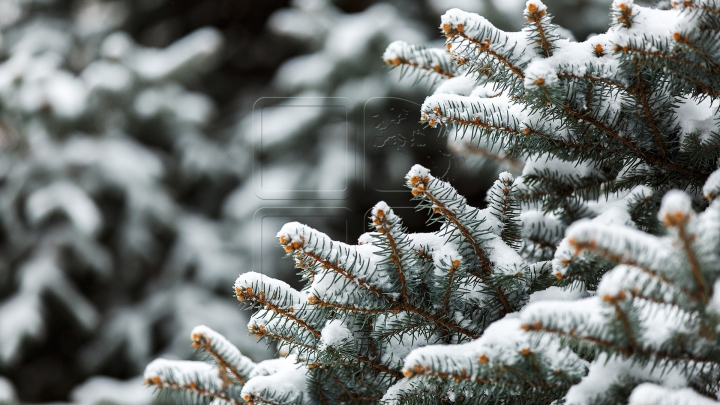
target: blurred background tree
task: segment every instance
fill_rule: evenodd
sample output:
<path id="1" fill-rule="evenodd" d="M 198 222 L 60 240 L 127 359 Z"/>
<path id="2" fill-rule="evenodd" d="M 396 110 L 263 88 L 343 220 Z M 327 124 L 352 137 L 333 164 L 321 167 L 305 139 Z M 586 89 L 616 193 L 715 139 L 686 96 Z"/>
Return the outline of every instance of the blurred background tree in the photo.
<path id="1" fill-rule="evenodd" d="M 310 226 L 327 231 L 333 239 L 353 242 L 365 229 L 363 215 L 381 198 L 397 208 L 411 231 L 420 229 L 424 217 L 414 213 L 400 179 L 412 164 L 421 163 L 452 183 L 477 207 L 501 168 L 494 160 L 445 141 L 418 123 L 417 110 L 430 88 L 388 73 L 380 57 L 387 44 L 397 39 L 428 44 L 441 41 L 437 28 L 441 12 L 456 6 L 485 15 L 504 29 L 518 29 L 524 0 L 345 0 L 245 1 L 229 0 L 0 0 L 0 337 L 0 403 L 62 401 L 86 404 L 150 404 L 151 392 L 136 377 L 154 357 L 191 358 L 185 338 L 195 324 L 205 323 L 224 335 L 255 361 L 271 357 L 274 349 L 258 346 L 246 333 L 248 314 L 239 311 L 230 289 L 238 273 L 253 269 L 294 282 L 292 263 L 279 260 L 283 253 L 273 246 L 275 233 L 288 218 L 297 219 L 301 212 Z M 556 0 L 557 20 L 580 39 L 607 26 L 608 1 Z"/>

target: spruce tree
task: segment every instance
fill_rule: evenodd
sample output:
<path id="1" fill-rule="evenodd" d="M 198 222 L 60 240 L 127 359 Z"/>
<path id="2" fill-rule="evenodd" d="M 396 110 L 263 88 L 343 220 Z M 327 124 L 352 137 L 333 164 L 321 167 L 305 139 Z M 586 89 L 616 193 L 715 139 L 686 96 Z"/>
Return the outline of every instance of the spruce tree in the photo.
<path id="1" fill-rule="evenodd" d="M 218 404 L 443 403 L 563 404 L 717 404 L 720 387 L 720 192 L 720 133 L 717 129 L 720 70 L 720 1 L 702 0 L 673 3 L 666 9 L 641 7 L 628 0 L 613 1 L 610 30 L 581 42 L 566 39 L 540 0 L 528 0 L 525 11 L 526 26 L 521 32 L 502 32 L 481 16 L 452 9 L 441 18 L 448 53 L 399 42 L 390 45 L 383 57 L 389 65 L 443 82 L 422 106 L 421 121 L 491 153 L 526 161 L 520 177 L 503 172 L 488 193 L 486 209 L 470 207 L 451 185 L 417 164 L 406 175 L 406 184 L 417 201 L 442 228 L 437 232 L 409 234 L 391 208 L 382 201 L 373 207 L 370 228 L 354 246 L 334 241 L 324 234 L 299 223 L 288 223 L 277 233 L 279 243 L 294 262 L 307 286 L 300 291 L 260 273 L 243 273 L 234 284 L 237 299 L 255 311 L 248 328 L 258 338 L 280 344 L 280 358 L 252 365 L 228 341 L 204 327 L 194 331 L 192 344 L 209 354 L 215 364 L 158 360 L 146 368 L 146 383 Z"/>

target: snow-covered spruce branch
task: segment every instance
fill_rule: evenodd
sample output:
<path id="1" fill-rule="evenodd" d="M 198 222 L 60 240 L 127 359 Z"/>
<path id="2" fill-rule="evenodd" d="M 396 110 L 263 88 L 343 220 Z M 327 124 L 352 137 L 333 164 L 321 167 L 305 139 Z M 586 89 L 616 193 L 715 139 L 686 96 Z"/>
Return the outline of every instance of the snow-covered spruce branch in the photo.
<path id="1" fill-rule="evenodd" d="M 433 234 L 408 234 L 400 219 L 386 203 L 380 202 L 372 209 L 371 232 L 361 236 L 359 245 L 349 245 L 332 240 L 324 234 L 299 223 L 288 223 L 277 233 L 280 244 L 301 271 L 308 284 L 301 292 L 282 282 L 253 272 L 242 274 L 235 283 L 236 297 L 257 310 L 247 328 L 258 337 L 277 342 L 285 353 L 299 363 L 294 372 L 303 374 L 302 382 L 308 389 L 302 398 L 274 390 L 252 388 L 255 379 L 251 377 L 242 390 L 245 400 L 255 403 L 301 403 L 356 401 L 380 401 L 388 388 L 402 379 L 404 357 L 411 349 L 433 343 L 467 342 L 479 337 L 486 326 L 506 313 L 519 309 L 527 298 L 536 276 L 536 266 L 529 266 L 503 239 L 516 245 L 520 236 L 514 178 L 508 173 L 503 173 L 488 196 L 489 207 L 482 210 L 469 206 L 449 184 L 433 177 L 427 169 L 415 165 L 405 178 L 417 199 L 440 214 L 435 220 L 443 221 L 442 230 Z M 248 364 L 233 367 L 240 355 L 224 346 L 226 341 L 201 329 L 194 331 L 194 344 L 203 346 L 208 339 L 222 346 L 214 350 L 223 360 L 217 362 L 222 370 L 237 368 L 242 376 L 255 373 Z"/>
<path id="2" fill-rule="evenodd" d="M 501 223 L 500 238 L 509 246 L 517 250 L 521 241 L 521 226 L 519 217 L 520 211 L 520 205 L 517 196 L 517 192 L 513 176 L 507 172 L 503 172 L 488 192 L 488 200 L 491 212 Z"/>
<path id="3" fill-rule="evenodd" d="M 710 123 L 717 118 L 717 106 L 705 100 L 703 95 L 713 96 L 720 76 L 716 26 L 720 25 L 715 2 L 679 2 L 672 10 L 657 10 L 618 0 L 612 4 L 613 25 L 608 32 L 577 42 L 559 36 L 560 28 L 552 24 L 545 5 L 538 1 L 528 1 L 525 12 L 526 28 L 518 33 L 502 32 L 482 17 L 454 9 L 444 14 L 442 22 L 450 55 L 462 65 L 481 66 L 489 70 L 467 69 L 463 79 L 475 81 L 475 87 L 450 94 L 443 90 L 425 100 L 421 114 L 422 120 L 431 126 L 446 125 L 457 138 L 498 145 L 513 156 L 531 156 L 549 152 L 553 158 L 576 163 L 587 162 L 609 173 L 601 184 L 612 191 L 629 189 L 641 184 L 663 189 L 670 182 L 678 187 L 700 188 L 720 157 L 718 132 Z M 647 176 L 631 176 L 636 170 L 653 171 L 655 182 Z M 630 169 L 621 181 L 616 180 L 617 170 L 623 167 Z M 488 97 L 484 89 L 490 86 L 495 89 L 494 97 Z"/>
<path id="4" fill-rule="evenodd" d="M 720 202 L 715 201 L 701 214 L 694 214 L 688 194 L 673 190 L 665 196 L 658 216 L 669 232 L 661 237 L 648 235 L 627 225 L 628 211 L 610 209 L 593 220 L 585 220 L 571 226 L 559 248 L 553 266 L 556 275 L 565 279 L 568 260 L 586 255 L 602 255 L 619 265 L 603 275 L 594 296 L 570 302 L 557 290 L 552 301 L 540 297 L 558 287 L 551 287 L 535 296 L 536 302 L 526 306 L 517 316 L 508 316 L 491 324 L 480 339 L 459 346 L 430 346 L 413 350 L 406 358 L 403 370 L 407 379 L 390 388 L 384 399 L 391 403 L 425 403 L 419 398 L 440 392 L 461 403 L 507 403 L 523 398 L 538 403 L 551 403 L 563 397 L 566 404 L 595 404 L 640 403 L 640 395 L 655 399 L 652 404 L 708 402 L 720 388 L 716 378 L 720 370 L 720 343 L 716 332 L 720 324 L 720 309 L 717 305 L 717 289 L 720 285 Z M 668 393 L 667 399 L 658 393 Z"/>
<path id="5" fill-rule="evenodd" d="M 229 383 L 228 377 L 223 374 L 220 369 L 205 362 L 157 359 L 148 365 L 145 371 L 146 384 L 154 386 L 163 391 L 168 390 L 180 401 L 185 400 L 195 404 L 212 399 L 216 405 L 240 405 L 240 386 Z"/>
<path id="6" fill-rule="evenodd" d="M 198 326 L 191 332 L 191 342 L 192 346 L 205 354 L 214 364 L 205 362 L 158 359 L 149 364 L 145 371 L 145 383 L 154 386 L 162 391 L 167 391 L 179 400 L 187 400 L 191 402 L 203 402 L 211 399 L 214 405 L 241 405 L 241 390 L 253 374 L 256 364 L 240 353 L 238 349 L 223 336 L 217 332 L 205 326 Z"/>
<path id="7" fill-rule="evenodd" d="M 299 291 L 284 283 L 256 273 L 243 273 L 235 283 L 236 298 L 256 310 L 248 327 L 255 336 L 278 344 L 282 358 L 257 364 L 240 392 L 243 401 L 260 404 L 342 404 L 346 403 L 431 404 L 449 403 L 624 404 L 718 403 L 720 367 L 720 181 L 716 94 L 720 4 L 713 0 L 688 1 L 665 10 L 640 7 L 627 0 L 613 1 L 611 29 L 582 43 L 565 38 L 540 0 L 529 0 L 525 10 L 526 28 L 517 34 L 500 31 L 482 17 L 454 9 L 441 22 L 455 70 L 422 105 L 421 118 L 430 125 L 446 124 L 448 135 L 525 162 L 520 177 L 503 172 L 488 193 L 484 210 L 473 207 L 450 185 L 416 164 L 404 179 L 420 207 L 430 210 L 430 222 L 441 222 L 439 232 L 409 234 L 392 208 L 382 202 L 373 207 L 369 231 L 354 245 L 334 241 L 321 232 L 296 222 L 285 225 L 277 235 L 281 246 L 293 260 L 307 286 Z M 437 52 L 395 43 L 386 55 L 391 65 L 435 75 L 442 59 Z"/>
<path id="8" fill-rule="evenodd" d="M 403 41 L 395 41 L 388 46 L 382 57 L 388 65 L 401 68 L 401 73 L 408 72 L 417 74 L 416 80 L 428 79 L 432 81 L 437 81 L 455 77 L 462 73 L 448 53 L 442 50 L 409 44 Z"/>
<path id="9" fill-rule="evenodd" d="M 473 262 L 468 263 L 467 272 L 485 286 L 495 289 L 496 300 L 500 305 L 499 312 L 505 314 L 514 310 L 506 294 L 500 285 L 493 285 L 489 278 L 493 272 L 506 271 L 515 274 L 524 266 L 521 258 L 500 237 L 509 224 L 512 228 L 512 222 L 506 224 L 502 220 L 511 220 L 512 215 L 505 217 L 497 214 L 509 211 L 505 200 L 494 197 L 490 199 L 490 209 L 481 210 L 467 205 L 465 199 L 461 196 L 447 183 L 435 178 L 425 169 L 417 165 L 406 175 L 407 184 L 412 190 L 412 194 L 421 201 L 420 206 L 428 208 L 445 222 L 441 231 L 451 241 L 459 240 L 458 248 L 460 252 L 473 251 Z M 507 172 L 501 174 L 500 182 L 509 183 L 508 187 L 512 187 L 513 177 Z"/>
<path id="10" fill-rule="evenodd" d="M 608 226 L 594 220 L 577 223 L 569 228 L 554 263 L 557 274 L 563 276 L 568 258 L 589 254 L 602 255 L 619 264 L 603 276 L 595 296 L 579 301 L 571 306 L 555 302 L 542 302 L 525 307 L 520 316 L 525 330 L 544 337 L 553 336 L 579 353 L 596 360 L 585 380 L 570 390 L 566 398 L 569 404 L 583 404 L 589 392 L 600 393 L 599 388 L 590 386 L 599 379 L 625 386 L 628 391 L 642 381 L 690 387 L 705 395 L 714 396 L 720 387 L 716 377 L 720 370 L 720 343 L 717 332 L 720 322 L 720 307 L 716 306 L 720 283 L 720 205 L 717 200 L 699 215 L 694 213 L 689 195 L 673 190 L 663 198 L 659 218 L 669 231 L 665 237 L 651 236 L 622 225 Z M 634 389 L 641 392 L 663 390 L 658 386 L 642 385 Z M 607 360 L 617 363 L 630 362 L 636 366 L 600 366 Z M 697 394 L 670 395 L 677 400 L 690 401 Z M 608 396 L 599 403 L 617 403 L 618 397 Z M 634 403 L 641 394 L 634 391 L 629 402 Z M 653 403 L 664 404 L 664 400 L 656 399 Z M 622 382 L 629 375 L 635 380 Z M 660 398 L 656 393 L 649 397 Z"/>
<path id="11" fill-rule="evenodd" d="M 523 333 L 520 320 L 515 318 L 497 321 L 487 328 L 483 337 L 472 342 L 454 346 L 430 346 L 414 350 L 405 360 L 404 373 L 408 379 L 390 389 L 384 399 L 392 403 L 411 403 L 414 395 L 432 385 L 438 385 L 463 402 L 471 402 L 479 397 L 487 401 L 507 395 L 512 396 L 520 392 L 538 403 L 549 403 L 555 400 L 584 375 L 584 363 L 569 348 L 560 349 L 557 344 L 548 340 L 531 340 L 529 334 Z"/>
<path id="12" fill-rule="evenodd" d="M 226 374 L 235 380 L 235 384 L 245 384 L 255 365 L 251 360 L 241 354 L 239 350 L 227 340 L 224 336 L 205 326 L 199 326 L 194 328 L 191 334 L 191 339 L 193 347 L 202 351 L 215 361 L 220 372 Z"/>
<path id="13" fill-rule="evenodd" d="M 283 282 L 255 273 L 242 274 L 234 284 L 238 299 L 258 309 L 248 327 L 255 336 L 279 343 L 284 358 L 253 364 L 241 356 L 224 338 L 202 326 L 193 331 L 193 345 L 207 350 L 219 365 L 158 360 L 146 372 L 147 383 L 188 393 L 193 401 L 209 397 L 221 405 L 241 400 L 253 404 L 377 403 L 438 403 L 449 400 L 460 403 L 511 403 L 530 398 L 536 403 L 550 404 L 562 398 L 570 404 L 634 402 L 642 392 L 657 399 L 656 390 L 689 387 L 668 393 L 670 399 L 705 399 L 720 388 L 715 377 L 720 371 L 720 348 L 716 331 L 720 322 L 717 292 L 720 275 L 720 201 L 713 201 L 702 214 L 694 214 L 689 195 L 675 190 L 665 195 L 658 217 L 668 229 L 667 236 L 652 236 L 632 228 L 629 203 L 624 210 L 613 206 L 595 218 L 572 224 L 559 246 L 550 272 L 548 262 L 529 264 L 524 260 L 510 263 L 496 255 L 518 255 L 499 237 L 519 213 L 504 208 L 512 198 L 515 180 L 505 172 L 488 194 L 488 209 L 471 208 L 455 190 L 420 166 L 414 166 L 405 178 L 414 195 L 444 223 L 435 234 L 408 234 L 398 216 L 383 201 L 372 208 L 371 231 L 361 237 L 358 245 L 341 244 L 304 225 L 289 222 L 278 234 L 279 243 L 305 274 L 309 286 L 299 292 Z M 619 264 L 609 272 L 590 267 L 600 281 L 595 294 L 555 287 L 551 281 L 574 277 L 565 270 L 572 259 L 594 254 Z M 515 308 L 531 302 L 519 312 L 502 315 L 498 287 Z M 243 385 L 230 369 L 250 379 Z M 482 273 L 484 260 L 489 261 L 489 274 Z"/>

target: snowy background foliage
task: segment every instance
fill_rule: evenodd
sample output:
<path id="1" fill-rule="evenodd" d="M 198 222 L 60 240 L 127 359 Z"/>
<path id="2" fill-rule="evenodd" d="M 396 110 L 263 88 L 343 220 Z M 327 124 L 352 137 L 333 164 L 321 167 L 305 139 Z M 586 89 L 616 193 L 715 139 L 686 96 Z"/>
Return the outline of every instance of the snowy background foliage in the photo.
<path id="1" fill-rule="evenodd" d="M 465 145 L 451 144 L 417 123 L 419 106 L 431 87 L 407 79 L 398 81 L 399 69 L 389 73 L 380 55 L 393 40 L 438 46 L 438 16 L 452 6 L 483 14 L 502 28 L 514 30 L 521 26 L 524 0 L 335 1 L 309 0 L 252 2 L 217 0 L 0 0 L 0 403 L 63 401 L 84 404 L 143 404 L 158 401 L 138 376 L 152 358 L 190 359 L 194 355 L 185 338 L 196 325 L 205 324 L 224 335 L 256 362 L 274 355 L 245 333 L 250 313 L 239 310 L 229 288 L 239 273 L 253 270 L 293 282 L 294 269 L 275 245 L 275 235 L 283 223 L 298 219 L 344 242 L 357 240 L 375 202 L 383 198 L 401 214 L 410 231 L 419 229 L 425 218 L 411 209 L 401 179 L 414 162 L 423 164 L 479 205 L 500 171 L 521 172 L 521 162 L 499 162 L 476 155 Z M 580 38 L 607 28 L 607 0 L 550 0 L 559 23 Z"/>

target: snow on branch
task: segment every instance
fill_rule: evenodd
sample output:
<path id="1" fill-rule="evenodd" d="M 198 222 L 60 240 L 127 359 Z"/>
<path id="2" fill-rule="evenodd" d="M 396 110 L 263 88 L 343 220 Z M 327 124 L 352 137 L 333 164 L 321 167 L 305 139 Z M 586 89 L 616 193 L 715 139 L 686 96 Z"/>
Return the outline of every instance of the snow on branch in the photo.
<path id="1" fill-rule="evenodd" d="M 696 250 L 701 246 L 697 246 L 695 230 L 697 222 L 696 215 L 692 208 L 692 203 L 688 195 L 677 190 L 672 190 L 664 196 L 658 216 L 670 232 L 671 237 L 675 240 L 675 244 L 680 246 L 679 252 L 685 265 L 679 268 L 686 270 L 680 273 L 689 273 L 693 276 L 680 279 L 681 285 L 692 292 L 693 297 L 699 297 L 700 301 L 706 304 L 712 294 L 712 286 L 709 277 L 717 277 L 716 264 L 711 261 L 717 258 L 717 254 L 712 254 L 705 261 L 702 253 Z"/>
<path id="2" fill-rule="evenodd" d="M 235 291 L 238 300 L 259 309 L 252 317 L 247 329 L 258 338 L 265 337 L 283 342 L 301 348 L 312 349 L 316 347 L 321 334 L 322 320 L 315 312 L 304 294 L 294 289 L 284 282 L 253 272 L 248 272 L 239 276 L 235 283 Z"/>
<path id="3" fill-rule="evenodd" d="M 246 383 L 255 365 L 250 359 L 242 355 L 238 349 L 223 336 L 206 326 L 202 325 L 194 328 L 191 333 L 192 346 L 205 352 L 216 361 L 221 372 L 226 372 L 230 375 L 240 384 Z"/>
<path id="4" fill-rule="evenodd" d="M 649 383 L 644 383 L 634 389 L 629 399 L 629 405 L 716 405 L 720 403 L 718 401 L 702 396 L 688 388 L 673 389 Z"/>
<path id="5" fill-rule="evenodd" d="M 411 249 L 411 241 L 401 220 L 387 204 L 381 201 L 372 208 L 371 225 L 377 233 L 375 237 L 375 244 L 382 249 L 377 253 L 384 259 L 377 262 L 375 271 L 386 274 L 388 281 L 395 286 L 399 286 L 400 295 L 398 299 L 403 302 L 408 299 L 408 291 L 414 292 L 420 282 L 421 270 L 418 264 L 418 256 Z"/>
<path id="6" fill-rule="evenodd" d="M 247 404 L 418 403 L 531 403 L 577 405 L 631 403 L 714 403 L 720 372 L 719 318 L 720 310 L 720 218 L 717 113 L 714 101 L 720 94 L 720 4 L 713 0 L 687 1 L 665 10 L 639 6 L 631 0 L 613 0 L 610 30 L 580 42 L 564 36 L 541 0 L 527 0 L 524 11 L 525 27 L 521 32 L 503 32 L 479 15 L 451 9 L 441 19 L 448 53 L 394 41 L 383 55 L 388 65 L 444 81 L 421 107 L 421 121 L 450 128 L 456 139 L 523 164 L 519 177 L 503 171 L 487 193 L 485 210 L 474 207 L 455 188 L 417 164 L 405 176 L 406 186 L 441 229 L 431 233 L 409 233 L 392 208 L 383 201 L 371 208 L 370 230 L 353 245 L 332 240 L 327 234 L 293 221 L 277 233 L 279 244 L 296 265 L 306 285 L 300 292 L 283 282 L 255 273 L 244 273 L 235 281 L 236 298 L 256 310 L 247 327 L 256 337 L 277 343 L 284 358 L 253 364 L 221 337 L 205 327 L 194 330 L 193 343 L 211 354 L 219 366 L 150 366 L 149 382 L 215 396 L 221 402 L 228 389 L 241 389 Z"/>
<path id="7" fill-rule="evenodd" d="M 669 277 L 669 275 L 679 263 L 673 252 L 670 240 L 661 240 L 636 229 L 614 225 L 607 225 L 599 221 L 583 220 L 577 222 L 567 229 L 565 239 L 560 243 L 553 261 L 553 266 L 556 277 L 561 278 L 569 276 L 569 266 L 577 256 L 586 251 L 606 258 L 614 262 L 639 267 L 652 274 L 662 278 Z"/>
<path id="8" fill-rule="evenodd" d="M 510 33 L 497 29 L 486 19 L 476 14 L 464 12 L 458 9 L 451 9 L 442 16 L 441 27 L 447 38 L 446 46 L 451 55 L 459 64 L 468 66 L 470 72 L 475 72 L 480 75 L 490 73 L 507 80 L 502 88 L 512 88 L 514 83 L 521 82 L 524 78 L 523 67 L 537 54 L 527 40 L 523 33 Z"/>
<path id="9" fill-rule="evenodd" d="M 478 145 L 488 144 L 512 153 L 512 157 L 547 151 L 561 159 L 570 161 L 638 159 L 648 167 L 664 172 L 684 184 L 697 188 L 703 183 L 717 157 L 717 131 L 704 129 L 710 124 L 705 115 L 698 118 L 695 126 L 684 112 L 680 128 L 672 117 L 678 98 L 692 100 L 703 114 L 710 102 L 699 94 L 717 95 L 720 61 L 718 57 L 716 32 L 707 28 L 719 25 L 714 6 L 679 6 L 671 10 L 658 10 L 639 6 L 625 0 L 613 2 L 613 27 L 607 32 L 578 43 L 551 33 L 557 29 L 550 24 L 547 9 L 539 0 L 526 3 L 526 28 L 520 33 L 506 33 L 497 29 L 482 17 L 455 9 L 444 14 L 442 27 L 447 37 L 448 51 L 459 63 L 470 66 L 471 72 L 483 72 L 474 91 L 462 85 L 453 91 L 444 91 L 427 98 L 420 117 L 431 126 L 439 124 L 451 127 L 463 138 L 479 136 Z M 638 176 L 626 178 L 614 187 L 629 189 L 643 184 Z M 482 98 L 482 87 L 495 87 L 495 97 Z M 679 150 L 671 147 L 679 139 L 684 146 Z M 613 176 L 609 176 L 601 182 L 609 184 Z M 624 114 L 630 110 L 636 111 L 637 115 Z"/>
<path id="10" fill-rule="evenodd" d="M 536 390 L 536 396 L 548 399 L 559 396 L 572 384 L 578 382 L 584 373 L 583 362 L 569 349 L 561 349 L 547 339 L 541 340 L 532 340 L 528 334 L 522 332 L 520 319 L 515 318 L 498 321 L 489 326 L 482 337 L 472 342 L 459 345 L 434 345 L 413 350 L 406 358 L 403 370 L 405 377 L 411 382 L 415 380 L 444 380 L 463 385 L 466 395 L 471 397 L 485 393 L 491 400 L 503 391 L 510 394 L 522 389 Z M 385 398 L 393 403 L 400 403 L 404 397 L 413 396 L 415 389 L 422 388 L 422 384 L 410 384 L 405 380 L 397 384 L 397 388 L 389 390 Z"/>
<path id="11" fill-rule="evenodd" d="M 353 246 L 332 240 L 325 234 L 293 221 L 285 225 L 277 234 L 280 243 L 288 254 L 294 258 L 298 267 L 309 273 L 312 283 L 309 301 L 313 303 L 331 302 L 336 304 L 363 308 L 369 310 L 378 309 L 398 296 L 398 286 L 390 281 L 387 274 L 373 271 L 376 265 L 378 257 L 372 253 L 378 249 L 372 245 L 363 245 Z"/>
<path id="12" fill-rule="evenodd" d="M 514 176 L 507 172 L 502 172 L 487 193 L 486 199 L 488 203 L 491 214 L 497 218 L 500 223 L 501 227 L 499 234 L 500 238 L 509 246 L 518 251 L 521 238 L 521 227 L 519 219 L 520 210 Z"/>
<path id="13" fill-rule="evenodd" d="M 433 177 L 423 166 L 415 165 L 406 176 L 407 186 L 412 189 L 412 194 L 421 201 L 421 206 L 429 209 L 445 222 L 445 234 L 450 241 L 458 240 L 459 250 L 463 255 L 466 249 L 474 253 L 473 260 L 478 262 L 469 264 L 468 272 L 479 279 L 483 283 L 494 288 L 497 298 L 501 304 L 504 312 L 513 312 L 512 308 L 503 290 L 500 285 L 493 285 L 490 276 L 494 274 L 517 274 L 519 270 L 525 266 L 524 262 L 515 251 L 502 241 L 500 235 L 503 227 L 501 222 L 486 209 L 482 210 L 467 205 L 465 198 L 459 195 L 455 189 L 447 183 Z M 477 270 L 473 270 L 473 266 L 477 266 Z"/>
<path id="14" fill-rule="evenodd" d="M 548 260 L 553 258 L 557 246 L 562 239 L 566 228 L 562 222 L 553 216 L 547 215 L 538 210 L 524 210 L 520 215 L 520 221 L 522 224 L 522 245 L 520 251 L 524 256 L 541 260 Z"/>
<path id="15" fill-rule="evenodd" d="M 704 186 L 703 191 L 705 198 L 711 201 L 715 200 L 720 194 L 720 170 L 716 170 L 709 176 L 707 181 Z"/>
<path id="16" fill-rule="evenodd" d="M 205 362 L 156 359 L 146 367 L 144 375 L 146 384 L 155 386 L 160 389 L 167 389 L 178 392 L 183 396 L 188 397 L 192 400 L 200 400 L 207 399 L 218 400 L 224 405 L 238 405 L 242 404 L 235 398 L 233 390 L 221 376 L 219 369 Z"/>
<path id="17" fill-rule="evenodd" d="M 547 11 L 547 7 L 539 0 L 529 0 L 524 11 L 524 16 L 526 20 L 526 28 L 529 40 L 537 44 L 536 51 L 539 55 L 547 57 L 552 56 L 555 46 L 555 42 L 561 38 L 557 32 L 557 27 L 551 23 L 552 16 Z"/>
<path id="18" fill-rule="evenodd" d="M 249 405 L 263 405 L 294 404 L 303 405 L 312 403 L 307 388 L 306 374 L 308 370 L 303 365 L 295 363 L 293 356 L 258 363 L 258 371 L 243 388 L 241 394 L 244 401 Z"/>
<path id="19" fill-rule="evenodd" d="M 422 46 L 409 44 L 404 41 L 395 41 L 388 45 L 383 55 L 383 60 L 389 65 L 393 67 L 399 67 L 402 75 L 409 72 L 410 75 L 416 75 L 418 81 L 423 79 L 427 79 L 433 81 L 443 80 L 455 77 L 463 73 L 458 68 L 448 53 L 440 49 L 428 48 Z"/>

